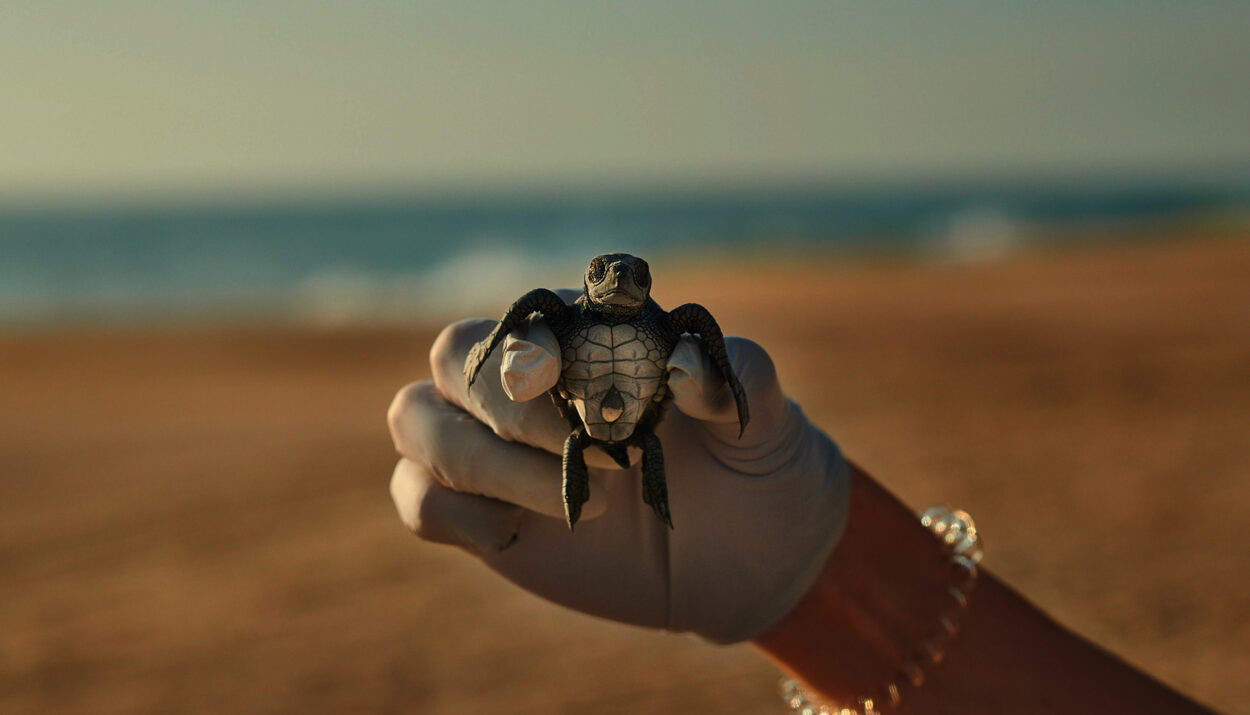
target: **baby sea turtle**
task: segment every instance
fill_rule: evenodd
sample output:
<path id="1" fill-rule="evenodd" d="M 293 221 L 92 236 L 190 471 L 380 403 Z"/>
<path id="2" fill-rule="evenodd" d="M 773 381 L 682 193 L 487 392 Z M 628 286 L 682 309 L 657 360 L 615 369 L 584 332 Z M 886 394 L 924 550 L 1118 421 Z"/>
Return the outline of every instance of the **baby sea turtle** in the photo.
<path id="1" fill-rule="evenodd" d="M 550 395 L 572 428 L 563 448 L 563 495 L 567 523 L 572 530 L 589 495 L 588 473 L 583 450 L 596 444 L 623 468 L 629 467 L 628 445 L 642 449 L 642 498 L 671 529 L 661 442 L 654 432 L 670 405 L 667 362 L 682 333 L 697 334 L 726 381 L 736 401 L 741 435 L 750 419 L 746 395 L 729 362 L 723 335 L 713 316 L 702 306 L 690 302 L 666 313 L 649 295 L 651 278 L 647 262 L 629 254 L 611 253 L 592 258 L 585 274 L 583 294 L 569 306 L 553 291 L 539 288 L 525 294 L 513 304 L 490 335 L 472 348 L 465 365 L 466 388 L 471 388 L 485 360 L 510 332 L 523 324 L 531 314 L 540 312 L 560 343 L 563 370 Z"/>

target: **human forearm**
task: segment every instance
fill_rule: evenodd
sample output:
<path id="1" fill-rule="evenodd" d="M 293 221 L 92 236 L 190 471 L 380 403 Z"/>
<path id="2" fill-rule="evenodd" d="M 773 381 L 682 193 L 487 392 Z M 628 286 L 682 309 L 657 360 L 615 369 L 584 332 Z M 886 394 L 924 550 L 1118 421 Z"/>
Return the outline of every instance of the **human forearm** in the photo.
<path id="1" fill-rule="evenodd" d="M 1120 712 L 1172 714 L 1212 712 L 1056 623 L 1023 597 L 989 573 L 982 573 L 973 605 L 968 610 L 958 637 L 952 644 L 946 663 L 932 671 L 931 682 L 915 692 L 903 712 L 925 713 L 960 712 L 1067 713 L 1071 714 Z"/>
<path id="2" fill-rule="evenodd" d="M 873 696 L 879 710 L 902 713 L 1103 713 L 1107 712 L 1182 713 L 1210 712 L 1053 622 L 1034 606 L 982 568 L 965 610 L 954 606 L 949 590 L 956 575 L 939 543 L 905 506 L 856 468 L 851 491 L 850 517 L 845 535 L 815 585 L 797 608 L 754 641 L 758 647 L 817 693 L 836 703 L 853 704 L 858 697 Z M 901 669 L 909 658 L 923 666 L 924 684 L 913 688 Z M 940 618 L 956 610 L 959 633 L 949 641 L 941 638 Z M 896 708 L 884 707 L 883 686 L 897 682 L 902 698 Z M 922 645 L 942 642 L 941 664 L 932 664 Z"/>

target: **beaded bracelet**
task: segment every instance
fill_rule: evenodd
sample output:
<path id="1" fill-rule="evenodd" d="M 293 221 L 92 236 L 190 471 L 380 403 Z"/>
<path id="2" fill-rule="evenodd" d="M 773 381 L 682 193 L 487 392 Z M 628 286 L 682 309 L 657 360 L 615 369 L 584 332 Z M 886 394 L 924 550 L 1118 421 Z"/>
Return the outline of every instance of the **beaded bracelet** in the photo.
<path id="1" fill-rule="evenodd" d="M 792 711 L 806 715 L 875 715 L 881 712 L 877 706 L 895 707 L 900 701 L 902 684 L 919 687 L 924 683 L 924 667 L 941 663 L 950 640 L 957 634 L 960 617 L 967 607 L 969 595 L 975 586 L 978 573 L 977 565 L 982 557 L 982 542 L 971 515 L 961 510 L 950 511 L 935 505 L 920 516 L 921 523 L 940 539 L 955 573 L 955 578 L 947 592 L 953 603 L 939 618 L 940 630 L 934 637 L 924 642 L 914 655 L 905 660 L 895 679 L 887 684 L 874 696 L 858 697 L 853 707 L 831 705 L 812 697 L 794 680 L 788 677 L 781 680 L 780 689 L 782 698 Z"/>

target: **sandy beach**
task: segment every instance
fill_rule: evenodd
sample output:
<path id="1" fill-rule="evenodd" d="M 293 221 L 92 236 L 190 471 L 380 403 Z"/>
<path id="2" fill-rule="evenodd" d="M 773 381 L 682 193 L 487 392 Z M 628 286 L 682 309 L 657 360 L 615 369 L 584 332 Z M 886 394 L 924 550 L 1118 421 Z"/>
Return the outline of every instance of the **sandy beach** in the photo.
<path id="1" fill-rule="evenodd" d="M 394 461 L 383 415 L 397 387 L 428 375 L 425 357 L 438 325 L 328 328 L 71 329 L 0 336 L 0 713 L 360 712 L 365 713 L 779 713 L 775 669 L 746 645 L 720 649 L 687 636 L 646 632 L 571 614 L 517 590 L 457 551 L 418 542 L 396 519 L 386 487 Z M 987 538 L 987 565 L 1067 625 L 1214 707 L 1250 713 L 1250 288 L 1250 239 L 1177 239 L 1133 245 L 1053 249 L 986 263 L 729 264 L 694 267 L 679 285 L 670 266 L 656 270 L 657 299 L 666 307 L 694 299 L 710 308 L 728 333 L 751 336 L 772 351 L 785 387 L 848 454 L 916 509 L 940 502 L 970 510 Z"/>

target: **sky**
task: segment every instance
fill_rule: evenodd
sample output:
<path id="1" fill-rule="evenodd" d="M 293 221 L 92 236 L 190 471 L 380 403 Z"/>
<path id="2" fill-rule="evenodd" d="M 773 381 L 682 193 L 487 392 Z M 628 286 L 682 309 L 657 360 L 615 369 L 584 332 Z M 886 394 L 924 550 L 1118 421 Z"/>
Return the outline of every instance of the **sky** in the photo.
<path id="1" fill-rule="evenodd" d="M 890 178 L 1119 172 L 1188 172 L 1250 165 L 1250 2 L 1111 0 L 892 2 L 738 2 L 727 0 L 596 2 L 418 2 L 411 0 L 116 0 L 5 0 L 0 12 L 0 201 L 149 200 L 566 188 L 706 186 Z"/>

